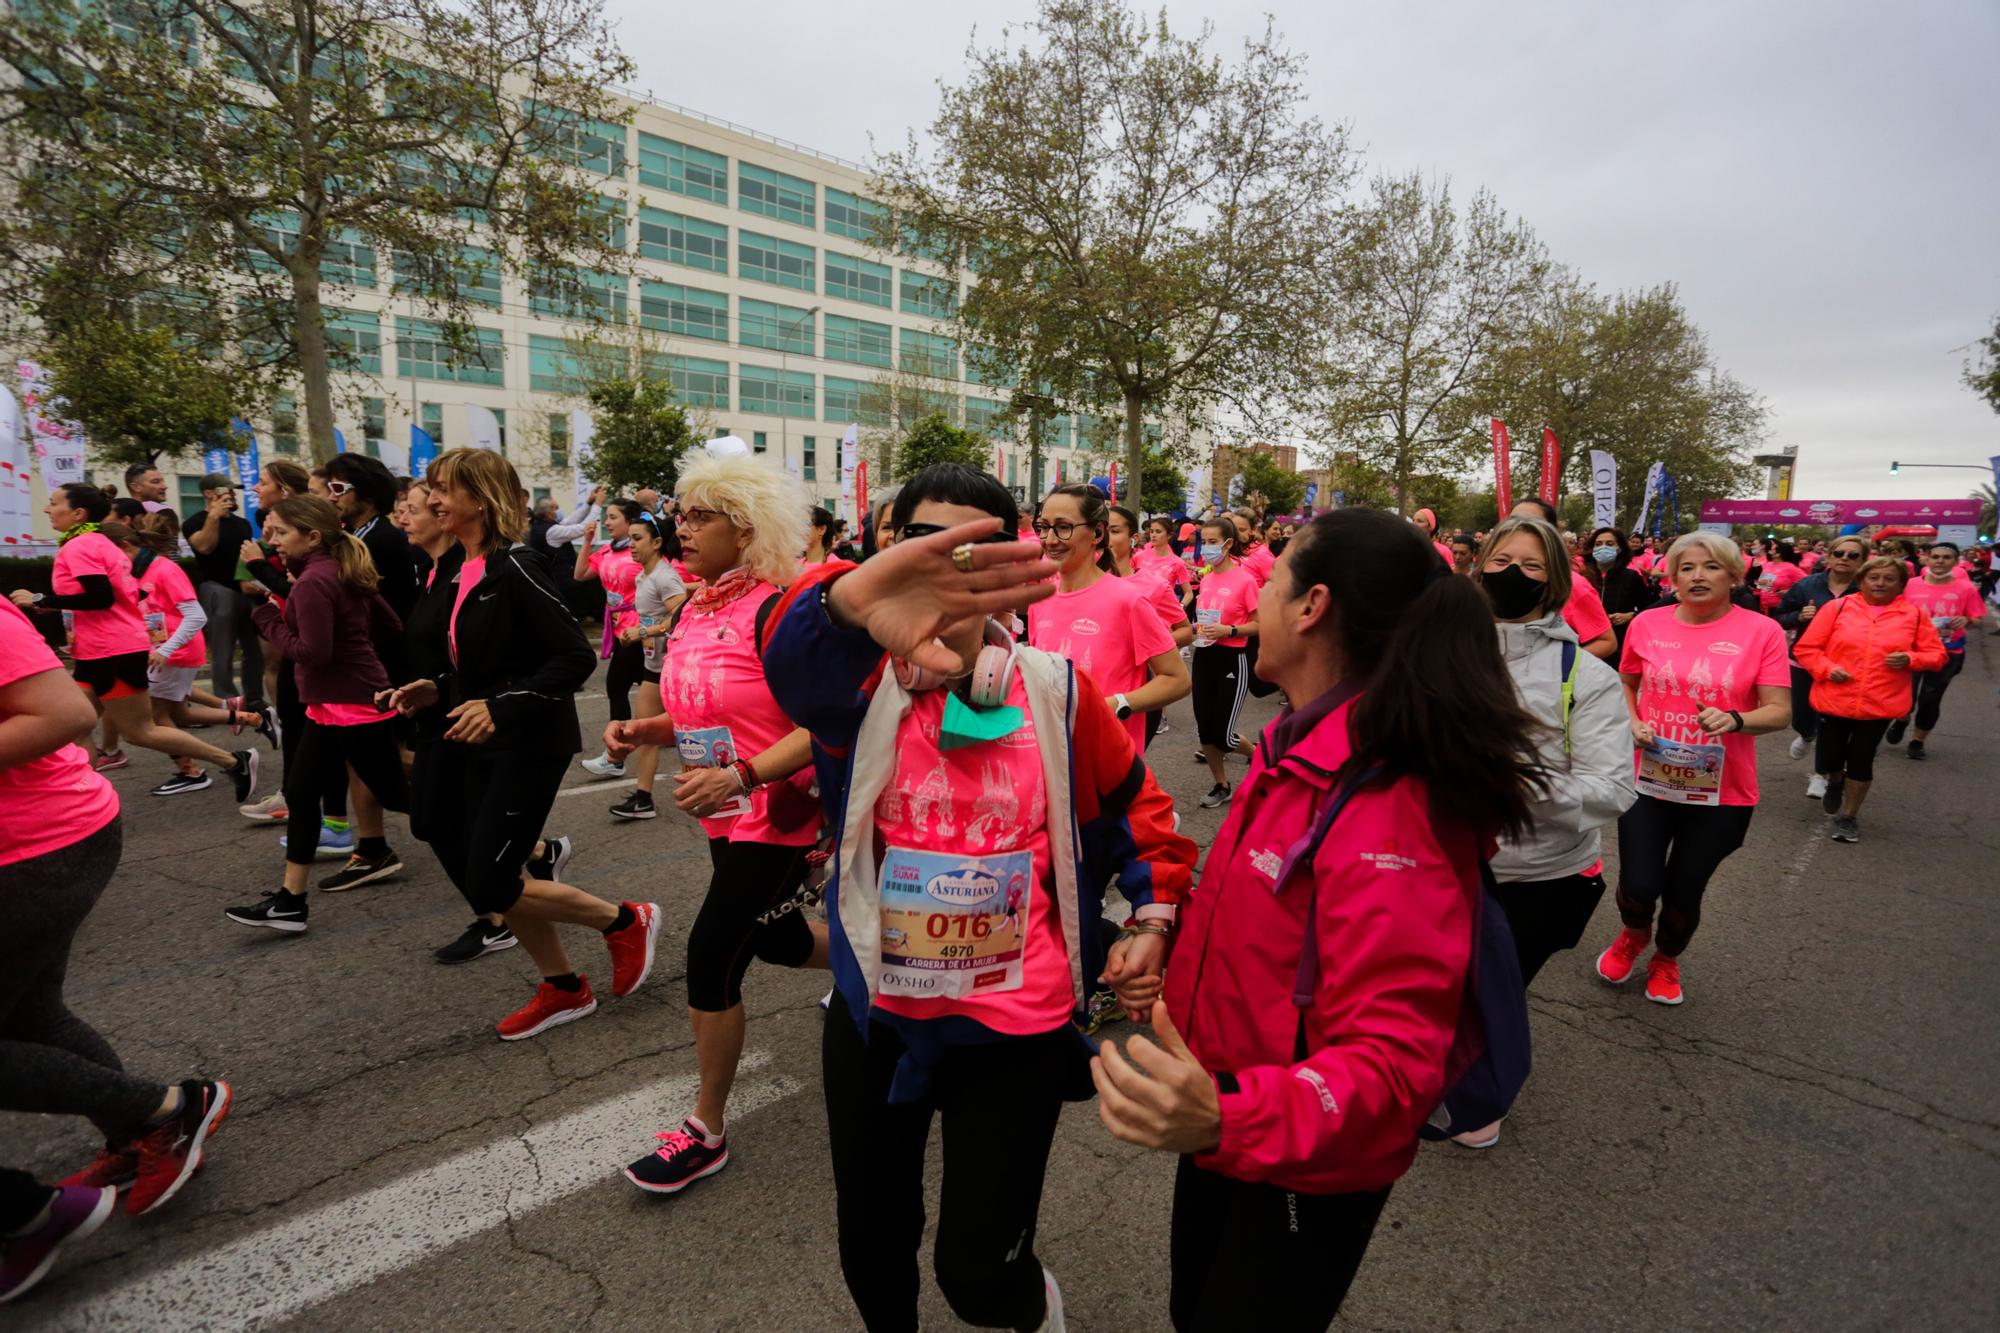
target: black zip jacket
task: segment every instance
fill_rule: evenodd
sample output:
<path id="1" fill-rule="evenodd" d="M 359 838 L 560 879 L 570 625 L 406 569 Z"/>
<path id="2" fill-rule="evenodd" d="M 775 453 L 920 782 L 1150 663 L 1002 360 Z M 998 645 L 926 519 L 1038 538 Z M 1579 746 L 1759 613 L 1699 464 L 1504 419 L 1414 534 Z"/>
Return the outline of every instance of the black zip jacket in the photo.
<path id="1" fill-rule="evenodd" d="M 447 641 L 450 601 L 423 651 L 424 660 L 445 662 L 450 668 L 435 680 L 449 708 L 470 700 L 486 700 L 496 732 L 483 748 L 527 753 L 574 755 L 583 747 L 574 696 L 596 668 L 597 656 L 586 641 L 578 623 L 557 594 L 539 556 L 522 543 L 488 557 L 483 575 L 458 612 L 455 663 Z"/>

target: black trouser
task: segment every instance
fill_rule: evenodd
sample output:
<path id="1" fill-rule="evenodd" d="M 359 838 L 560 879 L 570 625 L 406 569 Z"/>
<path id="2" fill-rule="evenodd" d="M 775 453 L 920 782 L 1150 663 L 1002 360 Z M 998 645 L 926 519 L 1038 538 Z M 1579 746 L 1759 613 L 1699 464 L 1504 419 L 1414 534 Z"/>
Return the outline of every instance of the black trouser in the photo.
<path id="1" fill-rule="evenodd" d="M 294 864 L 310 864 L 315 860 L 323 807 L 336 794 L 344 804 L 350 767 L 385 809 L 400 812 L 409 809 L 408 783 L 397 745 L 394 719 L 354 725 L 326 725 L 306 718 L 300 743 L 285 776 L 285 794 L 288 808 L 286 860 Z"/>
<path id="2" fill-rule="evenodd" d="M 1892 719 L 1850 719 L 1822 712 L 1816 746 L 1815 771 L 1837 780 L 1844 774 L 1846 778 L 1864 782 L 1872 781 L 1875 755 Z"/>
<path id="3" fill-rule="evenodd" d="M 1660 925 L 1655 944 L 1659 954 L 1673 958 L 1684 951 L 1699 923 L 1702 897 L 1710 879 L 1725 858 L 1742 846 L 1755 806 L 1712 806 L 1677 803 L 1642 794 L 1618 820 L 1620 877 L 1616 897 L 1623 923 L 1632 929 L 1651 930 L 1657 905 Z"/>
<path id="4" fill-rule="evenodd" d="M 489 749 L 440 740 L 419 745 L 419 761 L 426 766 L 425 795 L 412 831 L 430 844 L 447 874 L 477 914 L 503 914 L 512 909 L 522 893 L 522 869 L 540 838 L 574 754 L 545 754 Z M 440 775 L 441 790 L 431 790 L 429 776 Z"/>
<path id="5" fill-rule="evenodd" d="M 1172 1210 L 1170 1312 L 1174 1328 L 1182 1333 L 1233 1333 L 1237 1330 L 1320 1330 L 1330 1326 L 1359 1267 L 1390 1190 L 1321 1195 L 1297 1193 L 1272 1184 L 1241 1181 L 1199 1168 L 1184 1155 L 1177 1170 Z"/>
<path id="6" fill-rule="evenodd" d="M 0 1236 L 25 1229 L 55 1196 L 55 1190 L 38 1182 L 29 1173 L 9 1168 L 0 1168 Z"/>
<path id="7" fill-rule="evenodd" d="M 1216 746 L 1226 751 L 1234 745 L 1237 723 L 1249 683 L 1249 657 L 1244 649 L 1210 645 L 1193 652 L 1191 700 L 1200 744 Z"/>
<path id="8" fill-rule="evenodd" d="M 807 858 L 812 846 L 780 846 L 709 838 L 713 879 L 688 935 L 686 980 L 690 1008 L 702 1012 L 723 1012 L 742 1003 L 741 985 L 753 957 L 778 966 L 798 969 L 810 959 L 814 939 L 804 913 L 806 904 L 800 892 L 808 872 Z"/>
<path id="9" fill-rule="evenodd" d="M 115 818 L 102 829 L 53 852 L 0 867 L 0 1110 L 86 1116 L 105 1134 L 107 1142 L 122 1146 L 165 1099 L 166 1086 L 127 1074 L 114 1050 L 91 1025 L 68 1009 L 63 994 L 72 941 L 117 868 L 122 850 L 121 823 Z"/>
<path id="10" fill-rule="evenodd" d="M 1809 742 L 1816 739 L 1819 716 L 1810 703 L 1810 692 L 1814 682 L 1809 672 L 1794 661 L 1789 663 L 1791 680 L 1792 728 L 1797 735 Z"/>
<path id="11" fill-rule="evenodd" d="M 279 661 L 275 706 L 281 729 L 282 753 L 286 775 L 296 770 L 299 745 L 303 739 L 307 720 L 304 703 L 298 693 L 293 667 L 288 661 Z M 321 802 L 323 816 L 330 819 L 345 819 L 347 811 L 347 793 L 344 787 L 337 791 L 323 793 Z"/>
<path id="12" fill-rule="evenodd" d="M 941 1057 L 927 1094 L 919 1100 L 891 1104 L 888 1093 L 905 1046 L 890 1027 L 874 1022 L 865 1043 L 843 998 L 836 993 L 823 1027 L 823 1082 L 836 1191 L 839 1254 L 845 1280 L 866 1328 L 875 1333 L 917 1330 L 918 1254 L 925 1222 L 924 1163 L 932 1119 L 942 1116 L 943 1176 L 934 1258 L 936 1284 L 959 1319 L 978 1327 L 1034 1329 L 1046 1315 L 1042 1270 L 1033 1244 L 1044 1178 L 1065 1089 L 1080 1051 L 1069 1025 L 1046 1033 L 954 1048 Z"/>
<path id="13" fill-rule="evenodd" d="M 636 642 L 616 642 L 606 672 L 605 683 L 610 721 L 625 721 L 633 718 L 630 693 L 641 681 L 644 668 L 644 648 L 642 643 Z"/>
<path id="14" fill-rule="evenodd" d="M 1576 948 L 1606 888 L 1602 875 L 1576 874 L 1552 880 L 1495 883 L 1495 895 L 1507 918 L 1521 968 L 1523 984 L 1529 983 L 1555 952 Z"/>
<path id="15" fill-rule="evenodd" d="M 1913 725 L 1916 730 L 1926 733 L 1935 728 L 1940 716 L 1942 699 L 1952 680 L 1963 670 L 1965 658 L 1964 652 L 1948 652 L 1946 665 L 1938 671 L 1917 673 L 1915 677 L 1915 703 Z"/>

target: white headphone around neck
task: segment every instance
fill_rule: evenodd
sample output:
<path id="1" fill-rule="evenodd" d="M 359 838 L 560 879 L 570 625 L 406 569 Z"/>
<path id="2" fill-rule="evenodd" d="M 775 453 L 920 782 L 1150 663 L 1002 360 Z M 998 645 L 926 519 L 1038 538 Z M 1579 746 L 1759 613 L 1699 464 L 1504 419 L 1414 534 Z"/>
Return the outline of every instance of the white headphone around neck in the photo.
<path id="1" fill-rule="evenodd" d="M 978 653 L 970 674 L 969 693 L 971 703 L 979 707 L 994 707 L 1005 704 L 1016 666 L 1017 641 L 999 622 L 989 618 L 984 625 L 985 644 Z M 894 659 L 893 667 L 897 681 L 905 690 L 914 693 L 940 688 L 948 683 L 947 678 L 939 673 L 900 659 Z"/>

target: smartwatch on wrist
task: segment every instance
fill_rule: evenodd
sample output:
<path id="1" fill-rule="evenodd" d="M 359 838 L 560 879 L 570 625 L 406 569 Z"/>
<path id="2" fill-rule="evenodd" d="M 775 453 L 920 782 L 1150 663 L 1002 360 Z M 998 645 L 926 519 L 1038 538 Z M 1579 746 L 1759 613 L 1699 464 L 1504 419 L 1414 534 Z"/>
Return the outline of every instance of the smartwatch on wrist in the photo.
<path id="1" fill-rule="evenodd" d="M 1122 692 L 1114 695 L 1116 716 L 1120 721 L 1127 720 L 1133 714 L 1133 709 L 1126 695 Z"/>
<path id="2" fill-rule="evenodd" d="M 1735 731 L 1739 733 L 1743 732 L 1745 728 L 1745 722 L 1742 713 L 1736 710 L 1727 710 L 1734 721 L 1735 725 Z"/>

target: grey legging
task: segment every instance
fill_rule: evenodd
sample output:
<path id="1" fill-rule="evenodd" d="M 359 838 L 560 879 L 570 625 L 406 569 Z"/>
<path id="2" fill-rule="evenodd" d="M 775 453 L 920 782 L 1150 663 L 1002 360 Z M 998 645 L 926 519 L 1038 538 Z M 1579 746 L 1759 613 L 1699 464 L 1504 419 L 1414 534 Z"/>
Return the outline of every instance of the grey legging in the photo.
<path id="1" fill-rule="evenodd" d="M 166 1095 L 166 1086 L 126 1074 L 116 1054 L 100 1034 L 65 1005 L 63 991 L 72 940 L 117 868 L 122 848 L 121 824 L 115 819 L 98 832 L 51 853 L 0 867 L 0 1110 L 81 1115 L 93 1121 L 111 1142 L 123 1142 L 154 1113 Z"/>

